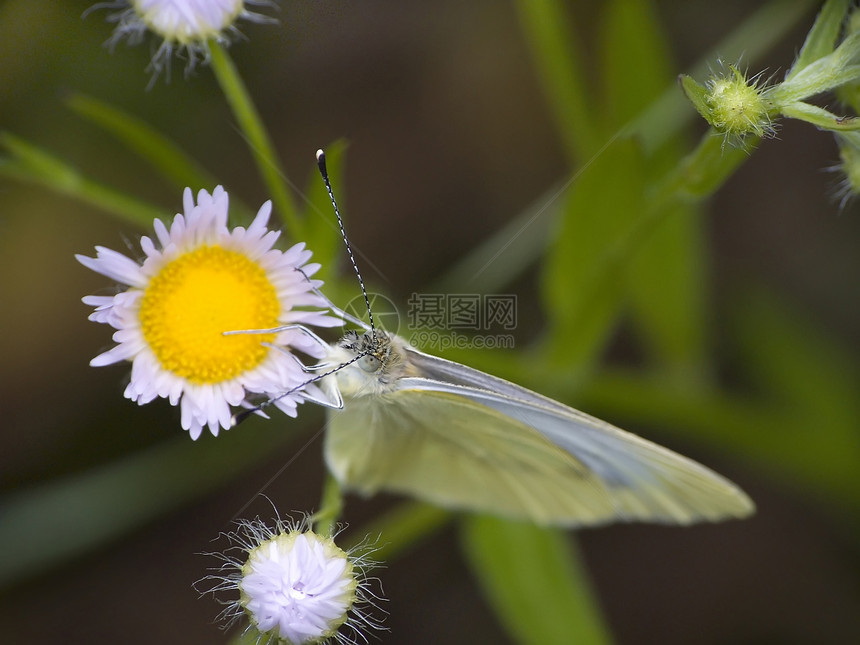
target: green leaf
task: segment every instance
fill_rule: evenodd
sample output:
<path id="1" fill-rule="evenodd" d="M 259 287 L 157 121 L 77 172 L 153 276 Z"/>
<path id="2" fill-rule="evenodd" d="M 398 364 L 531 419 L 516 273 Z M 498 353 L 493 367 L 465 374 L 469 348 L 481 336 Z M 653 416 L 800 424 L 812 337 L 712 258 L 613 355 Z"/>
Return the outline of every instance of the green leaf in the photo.
<path id="1" fill-rule="evenodd" d="M 614 0 L 605 4 L 603 25 L 601 31 L 601 41 L 602 79 L 605 89 L 603 112 L 609 129 L 615 129 L 634 117 L 660 95 L 665 88 L 672 83 L 674 66 L 665 45 L 667 38 L 662 32 L 651 3 L 646 0 Z"/>
<path id="2" fill-rule="evenodd" d="M 584 71 L 586 64 L 574 45 L 579 39 L 573 36 L 572 18 L 558 0 L 518 0 L 517 7 L 521 23 L 545 94 L 569 159 L 573 163 L 586 159 L 599 149 L 605 137 L 594 114 L 593 92 L 585 81 L 586 75 Z"/>
<path id="3" fill-rule="evenodd" d="M 543 277 L 543 295 L 551 326 L 546 358 L 557 368 L 574 366 L 581 371 L 589 367 L 611 331 L 622 301 L 626 273 L 633 256 L 674 211 L 675 204 L 703 199 L 723 183 L 748 155 L 745 149 L 723 148 L 721 139 L 707 134 L 693 153 L 689 155 L 644 199 L 642 162 L 634 145 L 630 140 L 617 141 L 583 173 L 570 198 L 568 217 L 562 222 L 548 256 Z M 567 378 L 581 376 L 572 371 Z"/>
<path id="4" fill-rule="evenodd" d="M 815 61 L 833 52 L 850 4 L 850 0 L 827 0 L 820 12 L 801 49 L 792 67 L 786 76 L 786 80 L 792 79 L 799 72 Z"/>
<path id="5" fill-rule="evenodd" d="M 786 117 L 805 121 L 820 129 L 834 131 L 855 131 L 860 130 L 860 117 L 840 117 L 823 108 L 803 102 L 797 102 L 789 105 L 782 106 L 781 113 Z"/>
<path id="6" fill-rule="evenodd" d="M 628 261 L 628 277 L 634 325 L 651 357 L 687 377 L 703 362 L 705 354 L 705 286 L 700 219 L 693 205 L 676 203 L 664 206 L 672 212 L 657 216 L 662 220 L 637 252 L 632 253 Z M 673 65 L 664 44 L 666 40 L 651 4 L 644 0 L 617 0 L 607 5 L 603 44 L 607 93 L 606 113 L 613 113 L 617 124 L 629 120 L 650 104 L 671 81 Z M 678 165 L 686 142 L 679 132 L 648 153 L 641 171 L 651 181 L 658 180 Z"/>
<path id="7" fill-rule="evenodd" d="M 1 132 L 0 137 L 0 145 L 10 152 L 12 156 L 0 162 L 0 176 L 35 184 L 95 206 L 123 220 L 144 228 L 151 227 L 154 218 L 166 219 L 171 214 L 167 211 L 145 203 L 141 199 L 129 196 L 86 177 L 65 162 L 46 151 L 26 141 L 7 132 Z"/>
<path id="8" fill-rule="evenodd" d="M 462 525 L 463 547 L 469 564 L 500 622 L 517 642 L 526 645 L 544 645 L 573 643 L 581 645 L 610 644 L 611 639 L 592 594 L 589 582 L 573 548 L 573 539 L 561 532 L 484 516 L 464 518 Z"/>
<path id="9" fill-rule="evenodd" d="M 634 330 L 642 339 L 646 355 L 661 368 L 674 372 L 681 379 L 706 377 L 708 368 L 707 349 L 707 308 L 706 253 L 700 213 L 694 204 L 675 203 L 663 207 L 665 211 L 655 214 L 659 221 L 649 239 L 641 244 L 641 249 L 633 252 L 629 270 L 629 280 Z"/>
<path id="10" fill-rule="evenodd" d="M 606 259 L 640 215 L 644 198 L 644 182 L 641 158 L 636 143 L 628 139 L 618 139 L 584 170 L 570 190 L 564 219 L 559 223 L 547 256 L 542 277 L 543 297 L 550 324 L 550 334 L 547 352 L 553 364 L 581 370 L 588 368 L 610 335 L 621 306 L 624 293 L 626 259 L 613 256 L 614 262 L 610 265 Z"/>
<path id="11" fill-rule="evenodd" d="M 82 94 L 74 94 L 67 101 L 67 105 L 79 115 L 110 133 L 130 150 L 146 161 L 175 186 L 181 189 L 191 187 L 195 192 L 200 189 L 211 190 L 218 182 L 176 144 L 150 125 L 116 107 Z"/>
<path id="12" fill-rule="evenodd" d="M 711 110 L 708 100 L 709 92 L 706 87 L 698 83 L 690 76 L 681 74 L 679 78 L 682 89 L 697 111 L 710 125 L 713 125 Z"/>
<path id="13" fill-rule="evenodd" d="M 765 93 L 765 97 L 773 102 L 777 110 L 782 107 L 834 89 L 842 85 L 860 81 L 860 65 L 854 63 L 860 55 L 860 31 L 848 36 L 832 53 L 809 64 L 790 79 L 776 86 Z"/>

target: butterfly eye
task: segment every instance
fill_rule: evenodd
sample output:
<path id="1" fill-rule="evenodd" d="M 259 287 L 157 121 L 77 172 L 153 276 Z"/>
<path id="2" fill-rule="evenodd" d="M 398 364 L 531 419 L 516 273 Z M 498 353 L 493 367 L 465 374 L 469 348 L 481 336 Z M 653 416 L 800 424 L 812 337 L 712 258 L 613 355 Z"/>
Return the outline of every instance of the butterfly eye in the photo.
<path id="1" fill-rule="evenodd" d="M 363 371 L 371 373 L 377 371 L 381 365 L 380 359 L 373 355 L 369 354 L 362 357 L 357 361 L 358 365 Z"/>

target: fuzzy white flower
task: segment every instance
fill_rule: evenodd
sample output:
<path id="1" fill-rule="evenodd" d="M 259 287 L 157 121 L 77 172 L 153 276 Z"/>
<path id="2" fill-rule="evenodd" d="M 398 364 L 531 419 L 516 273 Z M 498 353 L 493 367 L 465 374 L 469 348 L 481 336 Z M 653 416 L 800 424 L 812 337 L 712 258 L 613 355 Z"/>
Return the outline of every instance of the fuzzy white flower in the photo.
<path id="1" fill-rule="evenodd" d="M 96 307 L 89 320 L 112 325 L 117 345 L 90 361 L 92 366 L 103 366 L 126 360 L 132 361 L 132 374 L 124 396 L 142 405 L 162 396 L 181 408 L 181 425 L 196 440 L 207 425 L 213 435 L 232 424 L 231 406 L 250 407 L 249 393 L 263 394 L 288 415 L 296 416 L 296 405 L 305 398 L 326 399 L 314 384 L 283 395 L 309 381 L 298 359 L 288 351 L 295 348 L 316 359 L 325 355 L 326 345 L 313 335 L 294 328 L 267 334 L 228 334 L 224 332 L 272 329 L 292 324 L 332 327 L 341 322 L 317 308 L 327 306 L 327 301 L 315 291 L 322 283 L 308 278 L 319 269 L 319 264 L 307 264 L 311 254 L 300 242 L 285 252 L 272 248 L 280 233 L 266 229 L 272 205 L 266 201 L 248 228 L 227 228 L 228 194 L 219 186 L 210 194 L 200 190 L 196 205 L 190 188 L 184 194 L 184 214 L 177 214 L 169 228 L 159 220 L 153 221 L 157 243 L 145 235 L 140 241 L 145 258 L 141 264 L 113 250 L 96 246 L 97 257 L 75 256 L 85 266 L 129 287 L 114 296 L 86 296 L 82 302 Z"/>
<path id="2" fill-rule="evenodd" d="M 126 38 L 131 45 L 140 44 L 148 31 L 154 33 L 161 41 L 153 56 L 151 67 L 155 74 L 159 73 L 177 50 L 187 58 L 187 69 L 192 70 L 198 59 L 208 60 L 209 52 L 208 41 L 213 40 L 226 45 L 239 33 L 235 25 L 241 19 L 256 22 L 275 22 L 271 17 L 249 10 L 251 6 L 275 6 L 270 0 L 118 0 L 108 3 L 98 3 L 94 8 L 117 9 L 107 17 L 109 21 L 118 23 L 108 43 L 112 46 Z"/>
<path id="3" fill-rule="evenodd" d="M 319 643 L 332 639 L 339 643 L 354 643 L 356 635 L 365 640 L 360 628 L 381 628 L 365 610 L 378 597 L 370 591 L 366 572 L 369 564 L 366 558 L 350 555 L 336 545 L 333 538 L 321 536 L 308 529 L 306 522 L 294 524 L 278 520 L 274 530 L 258 519 L 252 521 L 241 521 L 237 532 L 225 535 L 232 545 L 226 552 L 213 554 L 225 563 L 201 583 L 213 582 L 209 592 L 238 592 L 238 597 L 223 601 L 226 607 L 221 616 L 230 626 L 244 615 L 250 622 L 246 630 L 256 630 L 261 642 L 300 645 Z"/>

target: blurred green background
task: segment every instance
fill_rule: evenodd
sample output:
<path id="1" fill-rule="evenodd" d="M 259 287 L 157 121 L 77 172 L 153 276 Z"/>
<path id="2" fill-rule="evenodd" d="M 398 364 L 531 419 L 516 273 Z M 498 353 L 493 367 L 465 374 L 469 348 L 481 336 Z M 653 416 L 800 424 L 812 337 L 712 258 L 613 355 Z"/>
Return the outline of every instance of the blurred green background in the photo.
<path id="1" fill-rule="evenodd" d="M 336 188 L 367 283 L 402 304 L 416 291 L 517 293 L 517 356 L 471 352 L 450 355 L 553 395 L 697 459 L 740 484 L 759 505 L 752 520 L 686 529 L 630 525 L 580 531 L 580 553 L 609 630 L 617 643 L 849 643 L 860 631 L 858 347 L 860 343 L 860 225 L 855 202 L 840 210 L 834 195 L 838 155 L 831 136 L 792 122 L 738 162 L 739 169 L 696 214 L 692 202 L 678 204 L 687 256 L 655 255 L 630 273 L 632 305 L 579 327 L 577 261 L 599 262 L 601 230 L 569 230 L 557 211 L 566 207 L 597 223 L 614 209 L 636 216 L 633 185 L 646 200 L 652 176 L 694 147 L 706 129 L 673 83 L 762 8 L 773 18 L 736 50 L 715 52 L 781 78 L 814 20 L 815 2 L 656 2 L 640 30 L 660 47 L 607 36 L 605 3 L 562 3 L 586 91 L 552 96 L 551 63 L 536 63 L 541 33 L 526 2 L 347 3 L 303 0 L 279 3 L 279 26 L 242 24 L 245 37 L 230 49 L 280 153 L 286 173 L 300 188 L 315 182 L 313 152 L 343 138 L 349 145 Z M 306 405 L 299 422 L 278 417 L 192 444 L 179 428 L 178 412 L 161 402 L 140 408 L 122 398 L 126 368 L 88 368 L 88 361 L 109 345 L 109 329 L 88 322 L 82 295 L 109 292 L 106 281 L 73 261 L 97 244 L 133 253 L 142 230 L 42 188 L 0 179 L 0 434 L 0 641 L 36 643 L 228 642 L 212 622 L 219 608 L 190 587 L 214 563 L 201 556 L 235 516 L 272 515 L 261 489 L 286 513 L 315 508 L 322 482 L 320 440 L 298 451 L 323 423 L 323 413 Z M 186 149 L 236 197 L 255 208 L 269 197 L 208 67 L 184 79 L 182 61 L 174 61 L 172 77 L 148 86 L 149 46 L 104 48 L 112 29 L 99 11 L 82 18 L 89 1 L 7 0 L 0 5 L 0 128 L 54 152 L 88 175 L 174 213 L 182 194 L 98 128 L 66 107 L 69 97 L 80 92 L 115 105 L 155 125 Z M 464 559 L 461 532 L 453 525 L 411 546 L 379 572 L 387 598 L 384 643 L 515 642 L 501 629 Z M 476 281 L 456 264 L 503 227 L 539 207 L 626 122 L 652 103 L 654 87 L 664 88 L 674 102 L 640 131 L 646 139 L 660 127 L 688 124 L 648 164 L 622 145 L 610 145 L 573 185 L 528 231 L 551 231 L 546 255 L 515 246 Z M 390 505 L 391 499 L 349 500 L 345 518 L 355 529 Z M 564 127 L 577 100 L 600 127 Z M 648 4 L 615 2 L 619 23 Z M 658 63 L 633 54 L 647 50 L 665 57 Z"/>

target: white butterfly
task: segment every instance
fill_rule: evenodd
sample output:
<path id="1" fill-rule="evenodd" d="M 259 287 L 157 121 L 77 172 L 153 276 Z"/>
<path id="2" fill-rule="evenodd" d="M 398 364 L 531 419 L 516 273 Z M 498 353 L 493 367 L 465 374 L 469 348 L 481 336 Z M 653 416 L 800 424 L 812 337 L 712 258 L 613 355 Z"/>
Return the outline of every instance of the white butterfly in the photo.
<path id="1" fill-rule="evenodd" d="M 551 525 L 572 527 L 610 522 L 640 520 L 682 524 L 745 517 L 755 511 L 752 501 L 734 484 L 696 462 L 558 402 L 491 375 L 414 349 L 406 340 L 374 328 L 370 304 L 348 242 L 326 172 L 324 154 L 318 150 L 318 164 L 332 202 L 346 247 L 359 281 L 370 318 L 369 326 L 331 304 L 332 312 L 365 328 L 363 333 L 349 332 L 337 344 L 329 345 L 304 328 L 328 352 L 325 362 L 311 368 L 328 401 L 306 391 L 305 397 L 330 407 L 324 454 L 330 471 L 344 487 L 369 495 L 382 491 L 402 493 L 451 509 L 486 512 Z"/>
<path id="2" fill-rule="evenodd" d="M 460 364 L 415 350 L 405 339 L 370 328 L 361 334 L 350 332 L 338 343 L 330 346 L 328 363 L 343 366 L 324 378 L 325 389 L 341 399 L 339 409 L 330 410 L 325 442 L 325 457 L 330 470 L 342 485 L 368 496 L 382 490 L 406 494 L 447 508 L 486 512 L 551 525 L 573 527 L 619 521 L 641 520 L 682 524 L 744 517 L 754 512 L 754 504 L 738 487 L 706 467 L 646 440 L 520 386 Z"/>

